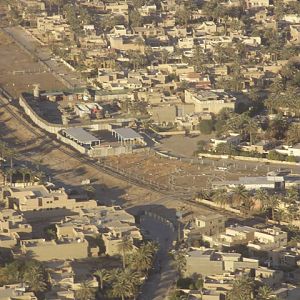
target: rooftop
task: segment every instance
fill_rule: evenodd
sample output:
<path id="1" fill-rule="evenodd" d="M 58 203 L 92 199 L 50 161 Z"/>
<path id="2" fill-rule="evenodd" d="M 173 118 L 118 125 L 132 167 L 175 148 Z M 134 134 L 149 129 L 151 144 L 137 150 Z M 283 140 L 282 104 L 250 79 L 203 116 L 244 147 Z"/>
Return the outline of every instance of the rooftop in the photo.
<path id="1" fill-rule="evenodd" d="M 76 140 L 84 144 L 88 144 L 92 142 L 96 142 L 100 140 L 82 128 L 69 128 L 64 130 L 63 130 L 66 134 L 67 135 Z"/>

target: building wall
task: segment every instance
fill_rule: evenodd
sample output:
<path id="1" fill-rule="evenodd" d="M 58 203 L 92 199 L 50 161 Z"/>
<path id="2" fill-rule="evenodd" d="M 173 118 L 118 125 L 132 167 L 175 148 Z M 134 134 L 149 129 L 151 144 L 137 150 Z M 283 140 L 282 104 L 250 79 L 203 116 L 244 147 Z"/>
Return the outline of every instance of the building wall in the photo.
<path id="1" fill-rule="evenodd" d="M 194 257 L 187 257 L 187 270 L 186 272 L 188 276 L 189 276 L 195 273 L 197 274 L 201 274 L 205 276 L 208 275 L 221 274 L 224 272 L 223 261 L 215 261 L 205 260 L 200 258 Z"/>
<path id="2" fill-rule="evenodd" d="M 42 244 L 34 247 L 22 247 L 23 250 L 31 251 L 34 259 L 41 261 L 46 261 L 56 259 L 66 260 L 67 259 L 82 259 L 88 257 L 88 243 L 85 239 L 83 242 L 76 242 L 60 244 L 56 244 L 55 242 L 46 242 L 46 244 Z"/>

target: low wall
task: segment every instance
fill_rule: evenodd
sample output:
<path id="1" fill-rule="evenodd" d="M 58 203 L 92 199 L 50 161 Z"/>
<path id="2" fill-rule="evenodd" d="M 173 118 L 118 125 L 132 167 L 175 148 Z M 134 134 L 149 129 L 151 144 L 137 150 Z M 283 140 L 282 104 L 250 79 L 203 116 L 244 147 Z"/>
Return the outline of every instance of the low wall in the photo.
<path id="1" fill-rule="evenodd" d="M 66 144 L 71 146 L 79 152 L 83 154 L 87 154 L 88 153 L 88 149 L 85 148 L 78 144 L 74 141 L 65 137 L 58 133 L 57 135 L 57 139 Z"/>
<path id="2" fill-rule="evenodd" d="M 27 101 L 22 94 L 19 98 L 19 103 L 20 105 L 23 109 L 26 114 L 32 121 L 35 124 L 39 127 L 46 131 L 50 133 L 56 134 L 60 131 L 67 128 L 67 126 L 59 125 L 51 123 L 48 122 L 40 117 L 31 107 L 27 102 Z"/>
<path id="3" fill-rule="evenodd" d="M 241 211 L 237 209 L 235 209 L 231 207 L 228 205 L 221 205 L 217 203 L 207 200 L 198 198 L 197 198 L 194 200 L 199 203 L 204 204 L 209 206 L 218 208 L 226 210 L 236 214 L 241 214 Z"/>
<path id="4" fill-rule="evenodd" d="M 259 158 L 243 156 L 235 156 L 225 155 L 221 155 L 206 153 L 198 153 L 198 157 L 214 158 L 221 159 L 226 159 L 231 158 L 229 159 L 256 162 L 267 163 L 278 164 L 296 166 L 300 166 L 300 163 L 296 162 L 279 161 L 275 160 L 270 160 L 266 158 Z"/>
<path id="5" fill-rule="evenodd" d="M 118 155 L 123 154 L 127 154 L 132 153 L 132 149 L 124 146 L 120 146 L 118 147 L 99 147 L 92 149 L 87 152 L 88 156 L 93 157 L 102 157 Z"/>
<path id="6" fill-rule="evenodd" d="M 156 130 L 152 127 L 151 126 L 151 130 L 157 134 L 163 136 L 181 135 L 185 135 L 186 133 L 187 132 L 183 130 L 179 131 L 163 131 L 161 132 Z M 200 134 L 200 131 L 198 130 L 193 130 L 188 132 L 190 133 L 188 134 Z"/>

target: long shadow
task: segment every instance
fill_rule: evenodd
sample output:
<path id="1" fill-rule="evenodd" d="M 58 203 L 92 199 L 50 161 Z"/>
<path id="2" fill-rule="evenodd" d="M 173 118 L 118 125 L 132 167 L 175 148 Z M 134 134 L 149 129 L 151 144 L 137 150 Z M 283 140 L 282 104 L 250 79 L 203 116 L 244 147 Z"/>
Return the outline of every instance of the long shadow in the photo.
<path id="1" fill-rule="evenodd" d="M 178 228 L 183 228 L 182 224 L 176 219 L 176 210 L 167 208 L 165 206 L 156 204 L 152 205 L 146 205 L 137 206 L 137 207 L 128 209 L 128 211 L 136 216 L 137 223 L 139 223 L 142 230 L 146 237 L 155 241 L 159 244 L 159 250 L 156 257 L 154 267 L 147 280 L 141 289 L 141 293 L 138 299 L 149 300 L 156 299 L 157 296 L 160 299 L 164 299 L 169 289 L 175 282 L 177 275 L 172 264 L 172 260 L 169 254 L 170 249 L 173 247 L 173 241 L 176 241 Z"/>

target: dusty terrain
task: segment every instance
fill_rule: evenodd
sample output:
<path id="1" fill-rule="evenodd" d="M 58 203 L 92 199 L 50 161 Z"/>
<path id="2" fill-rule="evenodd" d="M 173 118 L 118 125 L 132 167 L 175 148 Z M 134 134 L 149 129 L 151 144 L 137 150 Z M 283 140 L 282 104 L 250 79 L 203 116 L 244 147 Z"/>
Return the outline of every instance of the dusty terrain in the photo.
<path id="1" fill-rule="evenodd" d="M 0 85 L 15 97 L 18 97 L 21 92 L 32 91 L 33 87 L 33 84 L 40 84 L 41 89 L 45 89 L 50 90 L 63 88 L 63 85 L 49 72 L 40 64 L 28 54 L 20 48 L 4 33 L 0 30 Z"/>

